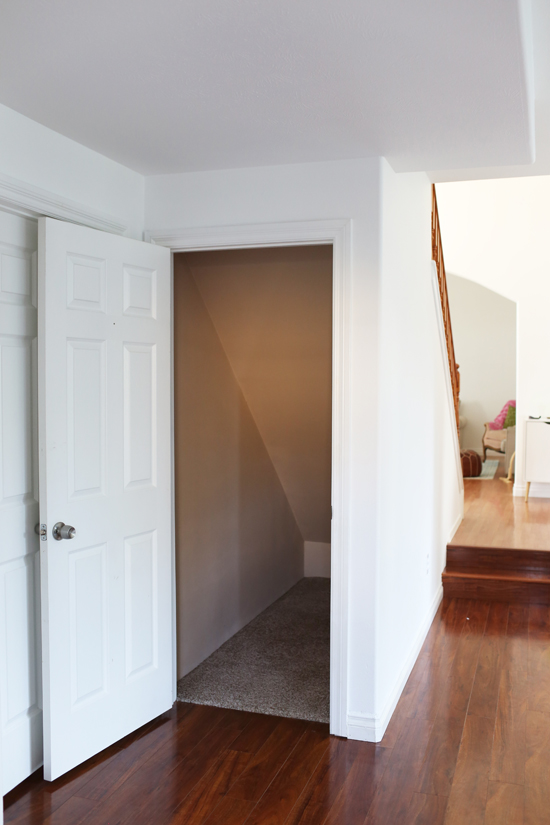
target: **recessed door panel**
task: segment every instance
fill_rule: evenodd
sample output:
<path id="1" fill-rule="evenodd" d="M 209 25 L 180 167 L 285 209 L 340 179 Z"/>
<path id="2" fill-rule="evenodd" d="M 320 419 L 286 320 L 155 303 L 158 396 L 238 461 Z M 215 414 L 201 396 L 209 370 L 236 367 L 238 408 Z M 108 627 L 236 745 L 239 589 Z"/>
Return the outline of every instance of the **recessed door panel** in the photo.
<path id="1" fill-rule="evenodd" d="M 107 615 L 106 558 L 106 544 L 72 551 L 69 556 L 70 594 L 71 671 L 72 697 L 73 705 L 94 697 L 107 690 L 107 656 L 106 621 Z"/>
<path id="2" fill-rule="evenodd" d="M 39 675 L 37 671 L 36 656 L 19 656 L 20 650 L 34 651 L 38 642 L 37 635 L 37 575 L 38 571 L 36 554 L 25 556 L 17 561 L 3 565 L 2 576 L 2 591 L 5 602 L 6 614 L 4 633 L 7 658 L 12 664 L 6 671 L 5 707 L 5 722 L 8 727 L 17 726 L 24 716 L 32 715 L 39 711 Z"/>
<path id="3" fill-rule="evenodd" d="M 31 304 L 31 283 L 32 251 L 0 243 L 0 302 L 23 305 Z"/>
<path id="4" fill-rule="evenodd" d="M 157 275 L 156 271 L 124 265 L 124 315 L 156 319 L 156 283 Z"/>
<path id="5" fill-rule="evenodd" d="M 156 476 L 156 407 L 157 403 L 156 392 L 156 350 L 154 344 L 124 343 L 124 433 L 125 455 L 125 484 L 127 488 L 139 486 L 154 485 Z"/>
<path id="6" fill-rule="evenodd" d="M 32 491 L 32 379 L 31 340 L 20 336 L 0 337 L 1 420 L 2 424 L 2 458 L 1 503 L 5 506 L 20 504 Z"/>
<path id="7" fill-rule="evenodd" d="M 85 340 L 67 340 L 68 417 L 68 456 L 69 496 L 86 496 L 104 494 L 106 411 L 105 364 L 105 341 Z"/>
<path id="8" fill-rule="evenodd" d="M 157 666 L 158 640 L 158 587 L 156 530 L 129 537 L 125 540 L 126 629 L 126 669 L 128 678 L 142 674 L 149 669 Z"/>
<path id="9" fill-rule="evenodd" d="M 83 311 L 105 312 L 106 295 L 106 263 L 104 259 L 87 256 L 80 256 L 73 254 L 67 254 L 67 308 Z"/>

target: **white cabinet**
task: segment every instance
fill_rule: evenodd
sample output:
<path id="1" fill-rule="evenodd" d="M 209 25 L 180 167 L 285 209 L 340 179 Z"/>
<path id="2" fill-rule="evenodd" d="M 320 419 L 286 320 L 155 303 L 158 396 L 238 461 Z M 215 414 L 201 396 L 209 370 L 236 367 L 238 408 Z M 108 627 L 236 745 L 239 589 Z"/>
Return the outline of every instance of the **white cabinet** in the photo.
<path id="1" fill-rule="evenodd" d="M 527 484 L 526 491 L 526 501 L 528 497 L 531 482 L 546 483 L 550 483 L 550 421 L 539 419 L 536 420 L 528 419 L 526 423 L 526 480 Z"/>

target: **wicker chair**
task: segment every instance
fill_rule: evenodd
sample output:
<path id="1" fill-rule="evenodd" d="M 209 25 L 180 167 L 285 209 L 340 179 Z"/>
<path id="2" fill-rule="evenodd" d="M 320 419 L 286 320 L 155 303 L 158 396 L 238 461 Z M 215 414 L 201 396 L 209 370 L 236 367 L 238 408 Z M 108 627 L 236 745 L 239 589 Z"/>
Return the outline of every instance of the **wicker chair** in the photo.
<path id="1" fill-rule="evenodd" d="M 490 429 L 488 421 L 485 424 L 485 431 L 482 438 L 483 459 L 485 462 L 487 450 L 491 450 L 501 454 L 506 455 L 507 459 L 506 464 L 508 465 L 512 455 L 515 450 L 515 426 L 504 429 L 494 430 Z"/>

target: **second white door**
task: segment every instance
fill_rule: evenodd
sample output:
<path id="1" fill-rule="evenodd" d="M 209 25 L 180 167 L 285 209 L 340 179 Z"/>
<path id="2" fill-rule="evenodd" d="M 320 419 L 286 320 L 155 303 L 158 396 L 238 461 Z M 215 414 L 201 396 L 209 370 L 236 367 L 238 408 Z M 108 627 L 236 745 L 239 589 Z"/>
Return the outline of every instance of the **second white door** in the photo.
<path id="1" fill-rule="evenodd" d="M 172 604 L 170 451 L 170 250 L 50 219 L 39 220 L 39 278 L 38 303 L 40 495 L 40 521 L 46 532 L 41 547 L 45 778 L 52 780 L 172 706 Z M 73 526 L 77 535 L 56 540 L 53 526 L 62 523 L 68 526 L 59 533 L 68 537 Z"/>

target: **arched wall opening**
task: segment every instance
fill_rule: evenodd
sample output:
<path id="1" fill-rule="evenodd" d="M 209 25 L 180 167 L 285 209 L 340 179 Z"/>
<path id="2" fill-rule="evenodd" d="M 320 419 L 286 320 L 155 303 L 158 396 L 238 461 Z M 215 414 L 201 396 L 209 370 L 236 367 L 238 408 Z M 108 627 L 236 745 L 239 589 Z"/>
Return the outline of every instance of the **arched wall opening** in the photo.
<path id="1" fill-rule="evenodd" d="M 461 423 L 460 434 L 461 449 L 482 452 L 482 439 L 486 422 L 494 420 L 508 400 L 516 400 L 517 350 L 517 307 L 516 302 L 467 278 L 450 273 L 447 275 L 455 352 L 461 375 L 460 408 Z"/>

